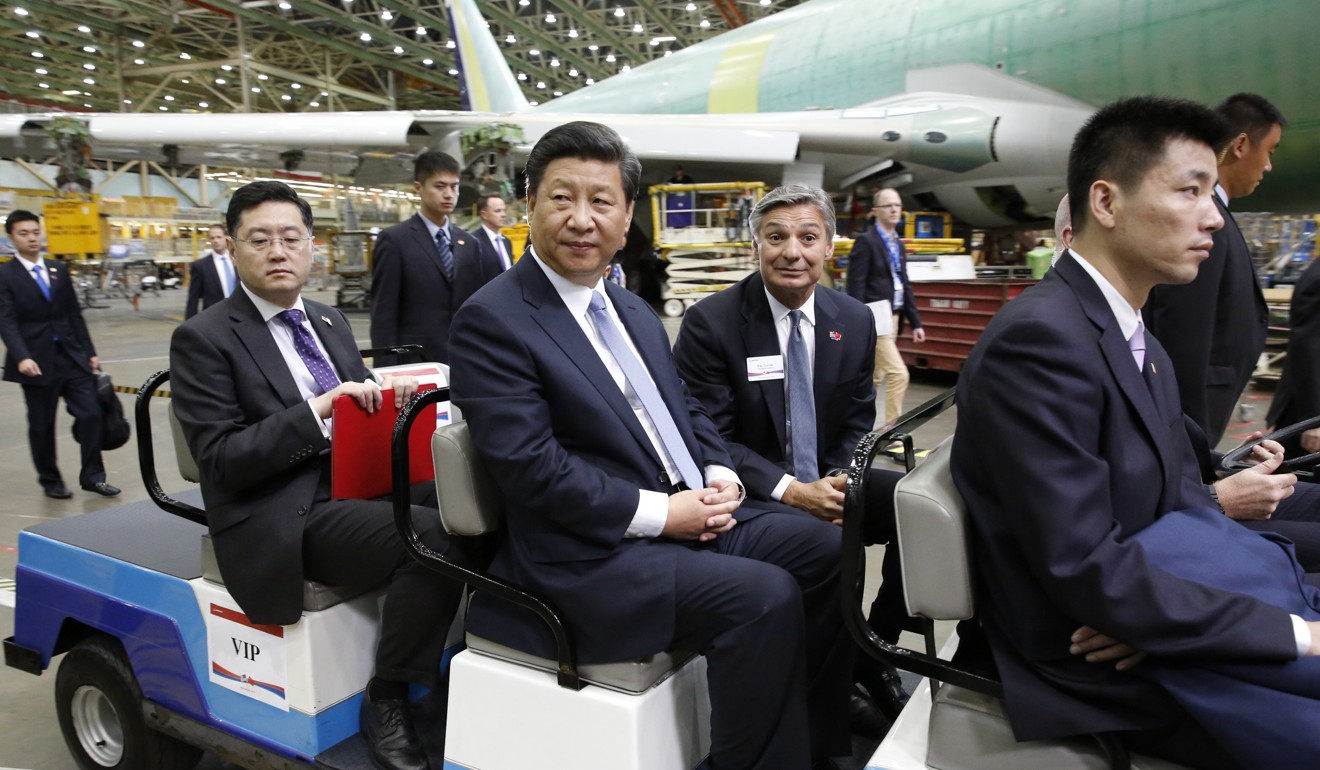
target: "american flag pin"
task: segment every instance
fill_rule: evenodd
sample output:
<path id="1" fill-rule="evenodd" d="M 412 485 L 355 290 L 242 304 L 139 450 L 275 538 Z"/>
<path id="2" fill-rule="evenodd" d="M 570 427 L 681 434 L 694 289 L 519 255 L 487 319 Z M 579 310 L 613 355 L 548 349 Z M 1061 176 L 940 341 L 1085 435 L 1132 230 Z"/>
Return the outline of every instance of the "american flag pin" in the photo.
<path id="1" fill-rule="evenodd" d="M 328 316 L 322 315 L 321 320 L 328 326 L 333 326 L 332 322 Z"/>
<path id="2" fill-rule="evenodd" d="M 839 341 L 843 338 L 840 332 L 834 331 L 829 331 L 829 338 L 834 341 Z"/>

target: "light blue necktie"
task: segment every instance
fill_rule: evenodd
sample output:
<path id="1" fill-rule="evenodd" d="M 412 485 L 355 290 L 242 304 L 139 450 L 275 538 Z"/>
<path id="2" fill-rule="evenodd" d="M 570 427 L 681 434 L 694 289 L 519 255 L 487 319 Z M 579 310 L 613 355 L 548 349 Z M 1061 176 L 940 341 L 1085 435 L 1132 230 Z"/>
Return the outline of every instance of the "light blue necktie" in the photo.
<path id="1" fill-rule="evenodd" d="M 454 276 L 454 264 L 452 252 L 446 228 L 440 227 L 436 233 L 436 242 L 446 277 L 452 280 Z"/>
<path id="2" fill-rule="evenodd" d="M 1146 348 L 1146 339 L 1145 335 L 1144 324 L 1139 321 L 1138 326 L 1128 341 L 1129 346 L 1139 371 L 1143 371 Z"/>
<path id="3" fill-rule="evenodd" d="M 215 259 L 219 260 L 223 267 L 226 282 L 225 291 L 225 296 L 227 297 L 232 294 L 237 285 L 237 278 L 234 265 L 231 259 L 227 256 L 216 255 Z"/>
<path id="4" fill-rule="evenodd" d="M 819 479 L 819 465 L 817 457 L 817 435 L 810 363 L 801 329 L 802 310 L 792 310 L 789 314 L 791 326 L 787 349 L 787 365 L 789 413 L 789 429 L 794 475 L 800 482 L 809 483 Z"/>
<path id="5" fill-rule="evenodd" d="M 32 272 L 41 291 L 48 302 L 52 299 L 49 285 L 39 264 L 32 268 Z"/>
<path id="6" fill-rule="evenodd" d="M 593 291 L 589 306 L 590 313 L 600 335 L 655 426 L 663 447 L 677 468 L 684 484 L 690 489 L 700 489 L 704 487 L 703 477 L 682 439 L 674 420 L 654 383 L 639 360 L 633 354 L 607 311 L 604 297 L 598 292 Z"/>

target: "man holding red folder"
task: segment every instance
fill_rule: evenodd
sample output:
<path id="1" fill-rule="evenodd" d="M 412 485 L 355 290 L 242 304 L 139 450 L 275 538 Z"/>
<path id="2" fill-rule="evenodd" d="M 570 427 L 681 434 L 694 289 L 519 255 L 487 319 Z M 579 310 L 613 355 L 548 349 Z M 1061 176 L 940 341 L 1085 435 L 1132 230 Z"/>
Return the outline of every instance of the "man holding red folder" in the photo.
<path id="1" fill-rule="evenodd" d="M 386 585 L 375 672 L 363 699 L 362 726 L 377 765 L 388 770 L 421 770 L 430 767 L 406 712 L 408 684 L 435 686 L 445 639 L 463 589 L 411 559 L 395 529 L 389 501 L 330 498 L 328 423 L 334 398 L 347 394 L 369 413 L 382 407 L 381 388 L 393 388 L 396 409 L 418 389 L 415 377 L 376 380 L 361 361 L 347 319 L 336 309 L 301 297 L 312 259 L 310 206 L 283 182 L 256 182 L 238 189 L 232 197 L 226 217 L 240 286 L 229 298 L 183 323 L 172 336 L 171 351 L 174 408 L 202 475 L 201 487 L 217 559 L 231 594 L 253 623 L 292 624 L 301 616 L 303 578 L 350 589 Z M 472 563 L 442 532 L 435 510 L 434 485 L 418 485 L 413 494 L 415 526 L 428 546 L 463 563 Z"/>

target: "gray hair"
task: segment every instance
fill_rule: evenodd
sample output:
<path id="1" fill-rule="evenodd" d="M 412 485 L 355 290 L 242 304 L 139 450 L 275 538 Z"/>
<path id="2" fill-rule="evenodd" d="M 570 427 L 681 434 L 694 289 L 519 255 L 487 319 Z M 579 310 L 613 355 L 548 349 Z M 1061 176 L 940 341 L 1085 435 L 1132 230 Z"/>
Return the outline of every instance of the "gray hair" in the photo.
<path id="1" fill-rule="evenodd" d="M 749 222 L 754 240 L 759 240 L 759 227 L 766 214 L 774 209 L 801 205 L 809 205 L 815 208 L 821 216 L 827 228 L 828 238 L 833 239 L 836 227 L 835 210 L 831 199 L 823 189 L 812 186 L 792 184 L 776 188 L 766 195 L 756 204 L 751 213 Z"/>

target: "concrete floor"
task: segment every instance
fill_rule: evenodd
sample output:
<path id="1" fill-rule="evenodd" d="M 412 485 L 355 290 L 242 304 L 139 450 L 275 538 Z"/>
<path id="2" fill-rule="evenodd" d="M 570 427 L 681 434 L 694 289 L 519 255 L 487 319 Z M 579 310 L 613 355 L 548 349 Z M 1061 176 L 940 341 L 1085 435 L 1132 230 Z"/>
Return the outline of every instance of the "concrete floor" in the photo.
<path id="1" fill-rule="evenodd" d="M 57 425 L 59 455 L 64 476 L 76 495 L 71 500 L 57 501 L 44 497 L 36 479 L 27 446 L 25 413 L 20 388 L 3 382 L 0 393 L 9 407 L 0 411 L 0 487 L 5 491 L 0 513 L 0 637 L 13 634 L 13 578 L 17 556 L 16 544 L 19 531 L 32 524 L 148 498 L 137 467 L 135 440 L 105 456 L 109 482 L 124 489 L 120 498 L 106 499 L 77 489 L 77 446 L 69 433 L 70 419 L 62 412 Z M 137 387 L 151 374 L 168 366 L 168 341 L 173 328 L 182 320 L 183 290 L 142 297 L 137 310 L 125 299 L 103 300 L 100 307 L 83 311 L 104 366 L 118 385 Z M 38 678 L 0 665 L 0 753 L 0 769 L 76 770 L 61 738 L 53 707 L 53 670 Z M 939 374 L 915 375 L 905 403 L 910 409 L 954 385 L 953 376 Z M 918 447 L 931 447 L 953 432 L 956 417 L 950 411 L 916 433 Z M 1240 434 L 1258 424 L 1268 405 L 1268 394 L 1248 399 L 1255 407 L 1256 423 L 1231 425 L 1229 434 Z M 188 486 L 169 463 L 158 468 L 165 490 L 180 490 Z M 154 422 L 158 454 L 171 445 L 162 407 Z M 367 346 L 368 319 L 365 314 L 350 315 L 360 345 Z M 869 573 L 878 573 L 882 547 L 868 555 Z M 309 293 L 309 297 L 333 303 L 333 293 Z M 125 410 L 132 417 L 133 396 L 121 395 Z M 209 770 L 225 766 L 209 757 L 201 767 Z M 672 338 L 679 321 L 665 319 Z M 915 647 L 918 641 L 914 636 L 903 641 Z M 1230 435 L 1224 444 L 1237 443 Z"/>

